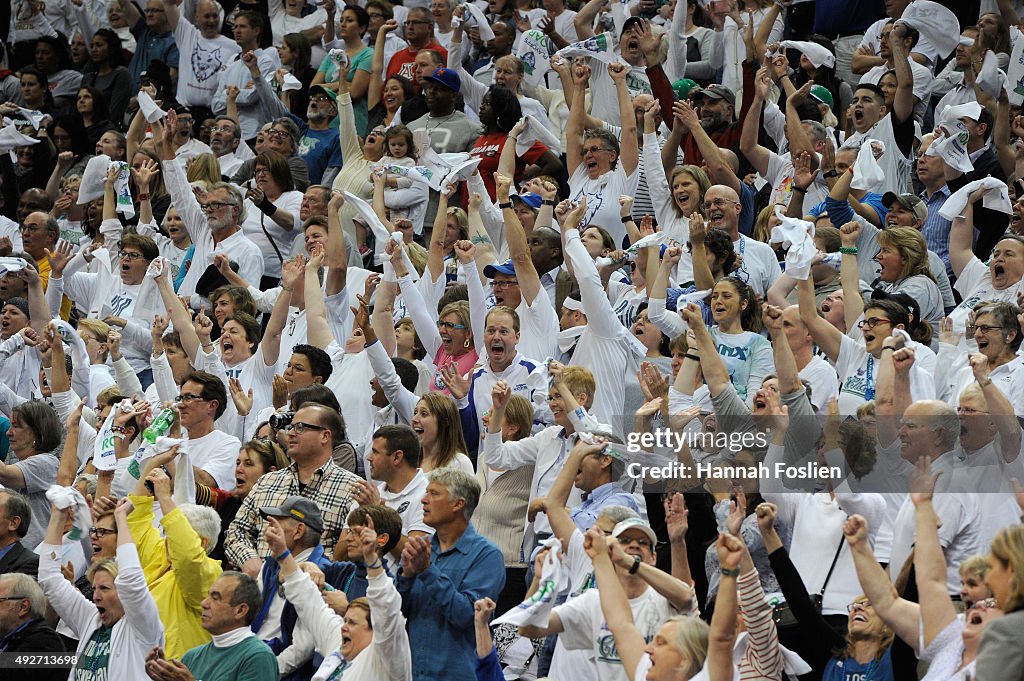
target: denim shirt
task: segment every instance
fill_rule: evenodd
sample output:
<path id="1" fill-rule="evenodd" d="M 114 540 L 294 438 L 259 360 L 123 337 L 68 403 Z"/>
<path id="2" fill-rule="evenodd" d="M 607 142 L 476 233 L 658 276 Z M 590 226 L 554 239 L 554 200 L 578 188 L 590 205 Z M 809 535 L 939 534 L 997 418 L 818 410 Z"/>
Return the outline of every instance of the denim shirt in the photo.
<path id="1" fill-rule="evenodd" d="M 503 555 L 495 545 L 480 535 L 470 523 L 453 547 L 442 553 L 436 532 L 431 538 L 431 565 L 415 577 L 407 577 L 400 570 L 395 584 L 402 598 L 402 610 L 407 619 L 414 681 L 475 681 L 475 658 L 474 602 L 487 596 L 496 601 L 504 586 L 505 572 Z"/>

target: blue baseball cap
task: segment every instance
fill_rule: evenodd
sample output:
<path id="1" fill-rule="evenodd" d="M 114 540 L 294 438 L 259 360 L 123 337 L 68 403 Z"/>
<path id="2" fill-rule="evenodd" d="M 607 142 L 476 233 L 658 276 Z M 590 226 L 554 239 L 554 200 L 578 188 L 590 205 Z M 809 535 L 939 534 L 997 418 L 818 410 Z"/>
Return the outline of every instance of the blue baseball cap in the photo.
<path id="1" fill-rule="evenodd" d="M 442 67 L 436 69 L 432 75 L 424 78 L 424 80 L 435 82 L 457 93 L 461 90 L 461 81 L 459 76 L 454 70 Z"/>
<path id="2" fill-rule="evenodd" d="M 494 265 L 487 265 L 484 269 L 484 274 L 486 278 L 493 279 L 496 274 L 501 274 L 513 276 L 516 274 L 513 261 L 510 259 L 502 263 Z"/>
<path id="3" fill-rule="evenodd" d="M 538 194 L 530 192 L 522 194 L 514 195 L 510 196 L 512 201 L 518 200 L 526 204 L 535 210 L 539 209 L 542 203 L 542 197 Z"/>

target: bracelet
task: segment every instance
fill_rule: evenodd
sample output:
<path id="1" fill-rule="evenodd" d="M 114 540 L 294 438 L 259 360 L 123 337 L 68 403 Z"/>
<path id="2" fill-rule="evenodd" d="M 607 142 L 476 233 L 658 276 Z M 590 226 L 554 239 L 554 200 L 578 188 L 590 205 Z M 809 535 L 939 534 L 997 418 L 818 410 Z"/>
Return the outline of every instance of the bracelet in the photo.
<path id="1" fill-rule="evenodd" d="M 992 383 L 992 380 L 988 377 L 983 385 L 980 381 L 978 384 L 982 389 L 988 388 Z"/>
<path id="2" fill-rule="evenodd" d="M 631 215 L 626 215 L 628 216 L 623 216 L 621 217 L 621 221 L 623 224 L 627 224 L 635 221 Z"/>
<path id="3" fill-rule="evenodd" d="M 542 205 L 550 206 L 554 207 L 556 205 L 556 201 L 552 199 L 543 199 L 542 201 Z"/>
<path id="4" fill-rule="evenodd" d="M 368 570 L 369 569 L 378 569 L 382 568 L 383 563 L 382 562 L 382 558 L 381 560 L 378 556 L 378 560 L 373 564 L 367 565 Z"/>
<path id="5" fill-rule="evenodd" d="M 292 292 L 294 288 L 290 288 L 283 285 L 282 285 L 279 287 L 283 290 L 281 291 Z"/>
<path id="6" fill-rule="evenodd" d="M 895 348 L 891 346 L 887 346 L 883 345 L 880 352 L 884 352 L 886 350 L 890 350 L 895 352 Z"/>
<path id="7" fill-rule="evenodd" d="M 498 208 L 503 210 L 506 209 L 512 209 L 512 204 L 510 200 L 509 202 L 501 203 L 498 204 Z"/>
<path id="8" fill-rule="evenodd" d="M 290 549 L 286 549 L 283 553 L 278 556 L 275 557 L 275 560 L 279 562 L 285 559 L 289 556 L 291 555 L 291 553 Z"/>
<path id="9" fill-rule="evenodd" d="M 722 567 L 720 570 L 722 576 L 726 576 L 735 577 L 739 577 L 740 571 L 738 568 L 734 569 L 730 569 Z"/>
<path id="10" fill-rule="evenodd" d="M 962 214 L 960 214 L 956 216 L 956 219 L 963 220 L 967 220 L 967 216 Z"/>
<path id="11" fill-rule="evenodd" d="M 685 353 L 684 356 L 687 359 L 689 359 L 700 362 L 700 356 L 693 354 L 689 353 Z"/>
<path id="12" fill-rule="evenodd" d="M 838 251 L 842 254 L 847 254 L 856 255 L 860 252 L 857 247 L 841 247 Z"/>
<path id="13" fill-rule="evenodd" d="M 632 575 L 636 574 L 642 562 L 640 556 L 635 556 L 633 564 L 629 569 L 628 574 Z"/>
<path id="14" fill-rule="evenodd" d="M 793 191 L 795 192 L 799 192 L 804 194 L 808 191 L 806 187 L 801 187 L 794 184 L 793 187 Z"/>
<path id="15" fill-rule="evenodd" d="M 145 201 L 150 200 L 150 194 L 148 193 L 143 193 L 138 195 L 137 200 L 141 202 L 141 201 Z"/>

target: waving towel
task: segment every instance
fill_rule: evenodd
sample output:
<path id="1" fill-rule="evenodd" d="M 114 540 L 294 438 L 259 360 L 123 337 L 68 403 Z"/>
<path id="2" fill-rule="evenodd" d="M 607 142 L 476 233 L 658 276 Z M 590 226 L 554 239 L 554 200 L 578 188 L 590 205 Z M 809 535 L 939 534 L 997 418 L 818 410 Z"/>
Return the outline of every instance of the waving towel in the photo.
<path id="1" fill-rule="evenodd" d="M 78 490 L 73 487 L 67 487 L 54 484 L 49 487 L 46 492 L 46 498 L 57 508 L 62 510 L 70 507 L 74 507 L 73 529 L 69 535 L 71 541 L 76 541 L 89 534 L 92 526 L 91 510 L 86 500 Z"/>
<path id="2" fill-rule="evenodd" d="M 940 56 L 945 57 L 954 51 L 959 42 L 959 21 L 956 16 L 951 10 L 931 0 L 916 0 L 908 5 L 899 20 L 916 29 L 935 46 Z"/>
<path id="3" fill-rule="evenodd" d="M 815 68 L 819 68 L 823 65 L 833 69 L 835 62 L 835 55 L 823 46 L 813 42 L 805 41 L 786 40 L 779 43 L 784 47 L 798 50 L 805 55 Z"/>
<path id="4" fill-rule="evenodd" d="M 776 205 L 775 214 L 782 222 L 773 228 L 770 243 L 782 243 L 784 248 L 788 248 L 786 255 L 786 273 L 797 280 L 806 280 L 809 276 L 812 263 L 817 251 L 813 239 L 815 228 L 813 223 L 786 216 L 780 205 Z M 861 147 L 863 151 L 867 144 Z"/>
<path id="5" fill-rule="evenodd" d="M 983 207 L 1007 214 L 1013 213 L 1006 183 L 992 177 L 987 177 L 969 183 L 948 197 L 939 211 L 939 215 L 948 220 L 952 220 L 964 210 L 972 193 L 979 188 L 986 189 L 982 201 Z"/>
<path id="6" fill-rule="evenodd" d="M 858 190 L 874 191 L 885 183 L 885 173 L 877 161 L 874 154 L 875 145 L 882 146 L 884 151 L 884 146 L 882 142 L 872 139 L 867 139 L 862 142 L 854 167 L 853 178 L 851 182 L 851 188 Z"/>
<path id="7" fill-rule="evenodd" d="M 139 90 L 137 97 L 139 107 L 145 118 L 148 122 L 152 123 L 156 122 L 165 117 L 167 113 L 159 107 L 149 94 L 143 90 Z"/>
<path id="8" fill-rule="evenodd" d="M 14 124 L 0 128 L 0 153 L 13 151 L 17 147 L 27 146 L 37 144 L 41 141 L 36 138 L 26 136 L 19 132 Z"/>
<path id="9" fill-rule="evenodd" d="M 612 33 L 606 32 L 590 38 L 570 44 L 556 53 L 564 58 L 569 59 L 578 56 L 591 57 L 608 64 L 615 62 L 618 58 L 613 48 L 615 39 Z"/>
<path id="10" fill-rule="evenodd" d="M 516 153 L 518 157 L 521 157 L 538 141 L 549 148 L 552 152 L 557 154 L 560 150 L 560 142 L 557 136 L 553 134 L 547 126 L 537 120 L 534 116 L 527 114 L 524 118 L 526 125 L 516 142 Z"/>

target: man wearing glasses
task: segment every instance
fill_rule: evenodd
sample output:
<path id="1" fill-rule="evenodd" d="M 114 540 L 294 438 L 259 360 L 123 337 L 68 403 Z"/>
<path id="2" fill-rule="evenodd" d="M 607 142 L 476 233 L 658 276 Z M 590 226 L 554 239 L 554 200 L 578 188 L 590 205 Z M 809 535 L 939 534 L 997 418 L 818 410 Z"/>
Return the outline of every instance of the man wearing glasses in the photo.
<path id="1" fill-rule="evenodd" d="M 238 170 L 244 161 L 236 153 L 241 142 L 241 128 L 231 117 L 223 115 L 216 117 L 214 124 L 210 129 L 210 147 L 212 152 L 217 158 L 223 178 L 229 178 Z"/>
<path id="2" fill-rule="evenodd" d="M 227 394 L 223 383 L 217 376 L 203 371 L 194 371 L 185 378 L 179 394 L 175 399 L 181 425 L 187 432 L 187 439 L 196 481 L 209 486 L 229 491 L 235 488 L 235 466 L 240 444 L 239 438 L 216 429 L 215 421 L 225 412 L 227 404 Z"/>
<path id="3" fill-rule="evenodd" d="M 21 651 L 33 653 L 65 653 L 65 647 L 60 637 L 44 620 L 46 601 L 41 588 L 32 577 L 24 574 L 0 574 L 0 653 L 13 653 Z M 53 678 L 53 669 L 29 669 L 19 673 L 19 677 L 32 681 Z"/>
<path id="4" fill-rule="evenodd" d="M 433 17 L 429 9 L 423 7 L 411 8 L 403 25 L 404 36 L 408 46 L 393 55 L 387 65 L 385 81 L 395 75 L 400 75 L 412 81 L 419 88 L 420 84 L 415 66 L 416 55 L 423 49 L 435 50 L 441 54 L 447 63 L 447 50 L 437 42 L 434 33 L 434 22 Z"/>
<path id="5" fill-rule="evenodd" d="M 261 249 L 241 233 L 239 224 L 242 208 L 242 196 L 237 188 L 227 183 L 210 184 L 201 204 L 196 197 L 181 165 L 175 161 L 174 131 L 178 124 L 177 113 L 172 110 L 168 115 L 161 146 L 162 169 L 168 192 L 183 221 L 195 248 L 192 263 L 178 291 L 179 295 L 192 295 L 201 276 L 213 263 L 215 253 L 224 253 L 239 266 L 238 275 L 247 281 L 256 282 L 263 276 L 264 264 Z"/>
<path id="6" fill-rule="evenodd" d="M 290 496 L 302 496 L 316 503 L 321 511 L 324 523 L 321 541 L 326 553 L 332 554 L 349 512 L 354 505 L 353 494 L 359 478 L 335 464 L 332 455 L 335 440 L 344 430 L 343 422 L 337 411 L 320 404 L 307 404 L 296 412 L 290 425 L 286 428 L 288 451 L 292 464 L 286 468 L 263 475 L 246 497 L 225 535 L 225 557 L 254 578 L 263 568 L 263 559 L 271 555 L 263 534 L 267 521 L 260 516 L 259 508 L 280 506 Z"/>

